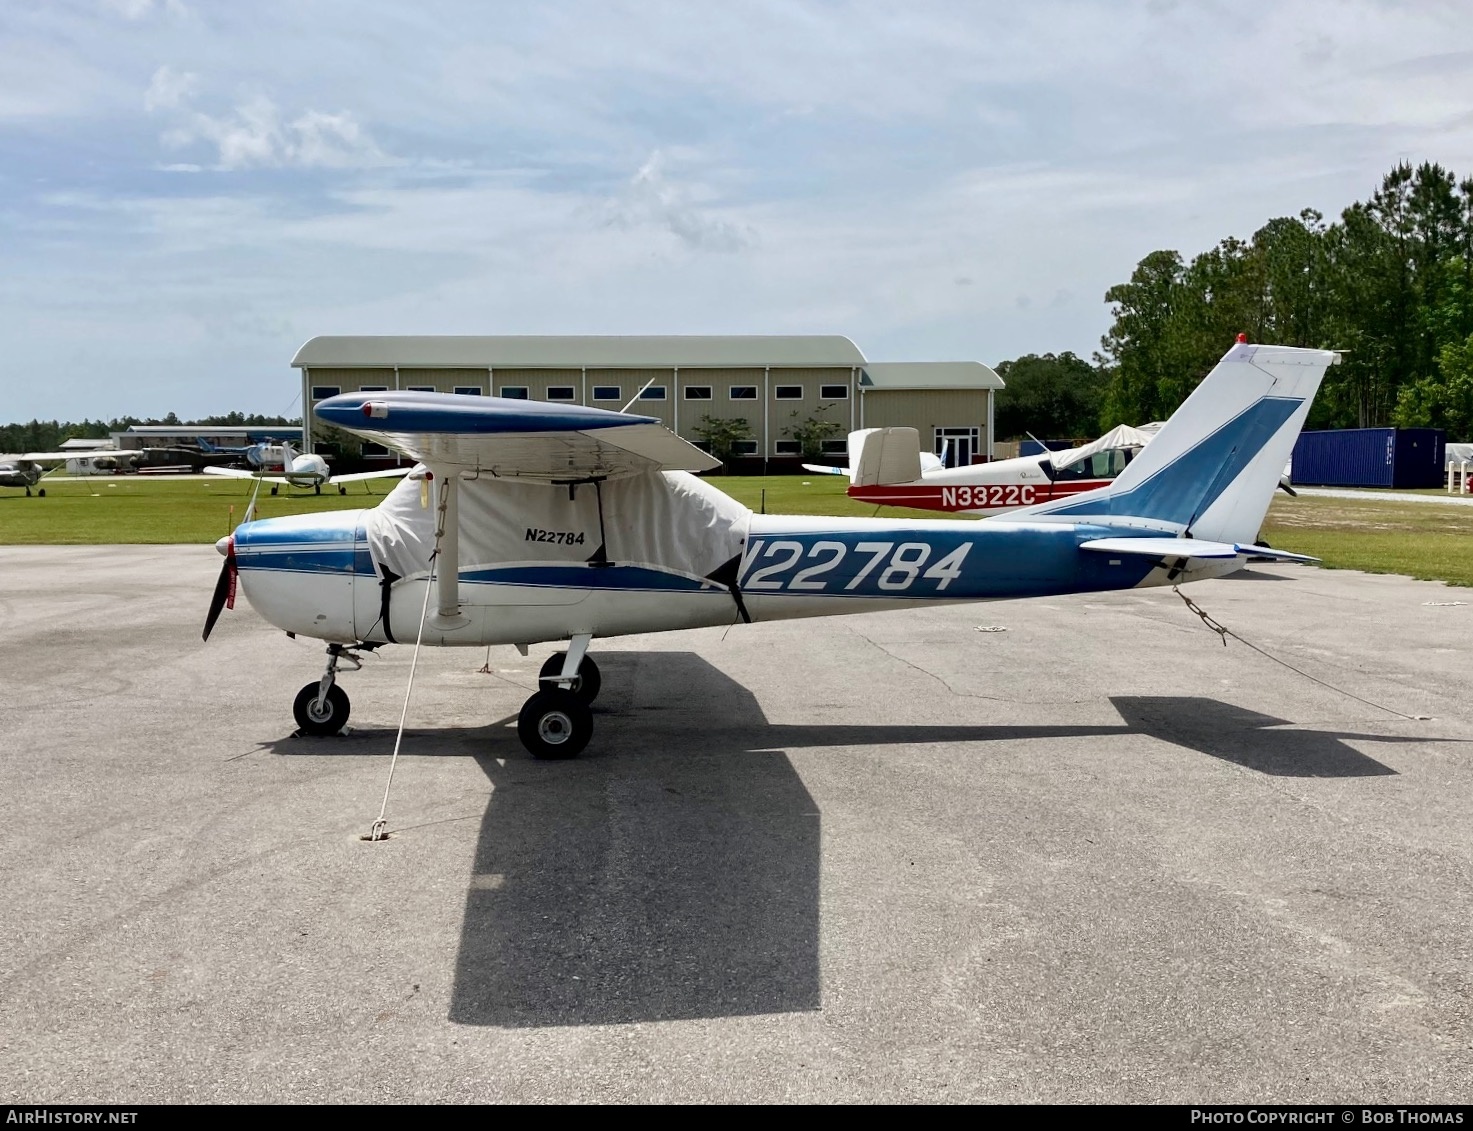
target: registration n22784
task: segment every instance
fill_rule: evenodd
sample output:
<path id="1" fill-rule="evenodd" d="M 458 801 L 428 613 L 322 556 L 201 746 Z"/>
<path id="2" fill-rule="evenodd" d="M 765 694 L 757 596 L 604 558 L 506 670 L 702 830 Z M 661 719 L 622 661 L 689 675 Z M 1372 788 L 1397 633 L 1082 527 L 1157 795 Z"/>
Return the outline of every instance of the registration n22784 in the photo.
<path id="1" fill-rule="evenodd" d="M 973 544 L 968 540 L 952 546 L 937 547 L 925 541 L 881 541 L 855 535 L 811 536 L 754 541 L 748 551 L 741 589 L 752 592 L 768 592 L 891 595 L 941 593 L 962 574 L 962 567 Z"/>

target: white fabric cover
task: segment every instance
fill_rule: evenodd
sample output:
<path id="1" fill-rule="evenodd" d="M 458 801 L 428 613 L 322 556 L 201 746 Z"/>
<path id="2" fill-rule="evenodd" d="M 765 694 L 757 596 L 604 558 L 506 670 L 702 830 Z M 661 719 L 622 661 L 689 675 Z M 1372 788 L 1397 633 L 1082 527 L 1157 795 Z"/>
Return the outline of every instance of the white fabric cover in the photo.
<path id="1" fill-rule="evenodd" d="M 1139 428 L 1123 425 L 1118 426 L 1102 437 L 1083 446 L 1050 453 L 1050 460 L 1054 467 L 1064 467 L 1099 452 L 1145 446 L 1154 436 L 1161 426 L 1156 424 Z"/>
<path id="2" fill-rule="evenodd" d="M 1467 443 L 1446 443 L 1445 464 L 1453 464 L 1461 462 L 1473 462 L 1473 444 Z"/>
<path id="3" fill-rule="evenodd" d="M 750 510 L 695 476 L 684 472 L 650 472 L 601 484 L 608 561 L 621 564 L 643 564 L 703 577 L 740 552 L 751 515 Z M 459 558 L 461 570 L 511 563 L 587 561 L 600 546 L 598 500 L 593 484 L 579 485 L 571 501 L 568 487 L 484 477 L 460 481 L 458 497 L 460 535 Z M 434 545 L 435 490 L 427 491 L 430 506 L 421 506 L 421 480 L 407 478 L 366 515 L 367 538 L 373 559 L 403 578 L 425 574 Z M 528 530 L 554 534 L 552 540 L 528 540 Z M 573 537 L 558 542 L 557 534 Z"/>

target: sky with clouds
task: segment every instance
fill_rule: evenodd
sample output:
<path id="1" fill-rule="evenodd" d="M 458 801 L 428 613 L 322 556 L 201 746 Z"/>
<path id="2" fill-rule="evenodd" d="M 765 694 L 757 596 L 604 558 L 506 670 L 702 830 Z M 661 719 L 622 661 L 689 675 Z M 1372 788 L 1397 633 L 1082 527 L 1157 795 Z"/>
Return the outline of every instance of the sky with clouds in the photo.
<path id="1" fill-rule="evenodd" d="M 1473 7 L 1464 0 L 1162 0 L 905 3 L 840 0 L 397 2 L 374 0 L 6 0 L 0 25 L 0 421 L 231 411 L 299 413 L 293 352 L 318 333 L 515 334 L 844 333 L 873 360 L 1002 360 L 1031 352 L 1093 352 L 1110 319 L 1103 293 L 1157 247 L 1192 253 L 1309 206 L 1331 216 L 1370 193 L 1397 160 L 1431 160 L 1473 176 Z"/>

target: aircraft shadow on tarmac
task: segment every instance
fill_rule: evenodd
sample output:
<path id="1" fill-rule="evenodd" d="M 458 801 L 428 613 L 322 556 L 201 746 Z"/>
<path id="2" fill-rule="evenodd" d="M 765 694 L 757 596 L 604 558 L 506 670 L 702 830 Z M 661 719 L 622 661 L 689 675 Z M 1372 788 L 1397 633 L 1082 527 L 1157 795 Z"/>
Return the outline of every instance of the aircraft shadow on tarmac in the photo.
<path id="1" fill-rule="evenodd" d="M 599 653 L 604 678 L 594 745 L 574 762 L 537 762 L 523 751 L 508 720 L 491 727 L 407 732 L 404 750 L 414 756 L 472 756 L 494 786 L 482 821 L 467 897 L 449 1019 L 458 1023 L 510 1027 L 605 1024 L 819 1010 L 820 813 L 783 750 L 798 748 L 1145 735 L 1270 775 L 1344 778 L 1395 773 L 1343 740 L 1426 741 L 1305 729 L 1274 729 L 1285 721 L 1204 697 L 1117 697 L 1122 725 L 955 726 L 769 725 L 753 694 L 692 653 Z M 357 730 L 344 739 L 287 739 L 269 745 L 281 753 L 383 753 L 393 747 L 390 730 Z"/>

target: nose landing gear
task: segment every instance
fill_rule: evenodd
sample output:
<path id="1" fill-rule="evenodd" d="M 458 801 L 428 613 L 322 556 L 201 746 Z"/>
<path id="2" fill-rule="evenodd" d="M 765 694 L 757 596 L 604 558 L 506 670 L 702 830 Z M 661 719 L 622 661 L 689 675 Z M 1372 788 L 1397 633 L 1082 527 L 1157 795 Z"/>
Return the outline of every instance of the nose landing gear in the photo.
<path id="1" fill-rule="evenodd" d="M 340 733 L 346 725 L 350 714 L 350 700 L 346 693 L 335 684 L 339 664 L 352 665 L 344 670 L 356 671 L 362 668 L 362 656 L 342 644 L 332 643 L 327 648 L 328 659 L 325 672 L 318 682 L 306 685 L 298 692 L 293 705 L 293 714 L 302 734 L 318 736 Z"/>

